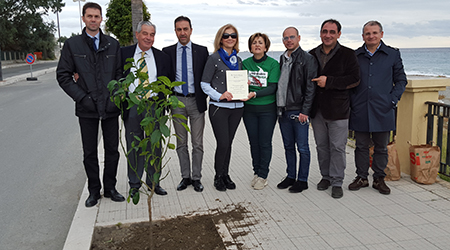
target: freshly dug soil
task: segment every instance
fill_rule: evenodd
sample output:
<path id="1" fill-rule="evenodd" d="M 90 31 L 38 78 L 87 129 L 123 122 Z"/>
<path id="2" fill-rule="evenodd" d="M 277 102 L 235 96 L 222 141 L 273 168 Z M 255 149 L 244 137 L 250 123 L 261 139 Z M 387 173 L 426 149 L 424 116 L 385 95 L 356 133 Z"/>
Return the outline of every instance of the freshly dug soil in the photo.
<path id="1" fill-rule="evenodd" d="M 179 216 L 175 218 L 153 222 L 153 238 L 155 249 L 162 250 L 175 250 L 179 249 L 188 250 L 192 249 L 225 250 L 225 244 L 230 245 L 236 245 L 237 249 L 242 249 L 239 244 L 232 242 L 228 242 L 224 243 L 216 228 L 216 224 L 220 221 L 226 224 L 227 227 L 230 231 L 230 225 L 234 225 L 234 221 L 241 221 L 248 216 L 248 211 L 239 205 L 229 211 L 223 212 L 216 210 L 209 214 L 201 215 L 195 215 Z M 139 222 L 141 223 L 123 224 L 119 224 L 112 226 L 95 228 L 91 246 L 91 250 L 137 250 L 150 249 L 149 226 L 149 222 Z M 234 239 L 240 236 L 243 232 L 237 234 L 229 234 Z"/>

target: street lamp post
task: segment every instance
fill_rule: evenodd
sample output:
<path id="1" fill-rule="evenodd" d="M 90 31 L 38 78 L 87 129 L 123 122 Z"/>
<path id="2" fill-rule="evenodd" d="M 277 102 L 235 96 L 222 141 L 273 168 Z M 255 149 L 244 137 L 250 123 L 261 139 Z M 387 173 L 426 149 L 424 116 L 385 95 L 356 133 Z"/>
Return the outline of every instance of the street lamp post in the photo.
<path id="1" fill-rule="evenodd" d="M 80 27 L 81 31 L 80 35 L 82 32 L 82 28 L 83 30 L 82 25 L 82 21 L 81 16 L 82 18 L 81 9 L 81 2 L 85 2 L 87 0 L 73 0 L 73 2 L 79 2 L 79 6 L 80 20 Z"/>

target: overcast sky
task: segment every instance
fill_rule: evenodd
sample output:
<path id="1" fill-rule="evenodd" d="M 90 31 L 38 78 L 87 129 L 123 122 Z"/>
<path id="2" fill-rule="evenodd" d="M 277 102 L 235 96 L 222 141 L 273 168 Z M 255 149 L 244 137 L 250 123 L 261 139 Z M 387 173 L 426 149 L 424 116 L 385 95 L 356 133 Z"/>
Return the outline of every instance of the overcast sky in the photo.
<path id="1" fill-rule="evenodd" d="M 342 25 L 342 34 L 339 42 L 354 49 L 362 45 L 361 32 L 362 25 L 369 20 L 378 20 L 383 24 L 384 32 L 384 42 L 392 46 L 402 48 L 450 47 L 450 33 L 449 29 L 450 17 L 450 0 L 433 0 L 429 1 L 421 0 L 382 0 L 374 1 L 352 0 L 223 0 L 219 1 L 193 0 L 164 0 L 154 1 L 144 0 L 151 14 L 151 20 L 157 27 L 154 47 L 161 49 L 166 46 L 173 44 L 177 41 L 174 31 L 173 20 L 180 15 L 188 16 L 192 20 L 193 32 L 191 38 L 193 42 L 206 46 L 212 52 L 214 37 L 218 29 L 225 24 L 230 23 L 237 27 L 240 37 L 240 50 L 248 51 L 247 41 L 249 36 L 256 32 L 266 33 L 272 41 L 270 51 L 281 51 L 285 49 L 281 41 L 282 31 L 289 26 L 296 26 L 300 32 L 302 49 L 309 50 L 320 44 L 319 32 L 321 23 L 325 20 L 331 18 L 337 19 Z M 80 33 L 79 8 L 79 3 L 68 0 L 60 15 L 61 36 L 69 36 L 73 33 Z M 106 11 L 109 0 L 96 0 L 102 6 L 104 25 Z M 45 18 L 56 21 L 56 15 L 52 14 Z"/>

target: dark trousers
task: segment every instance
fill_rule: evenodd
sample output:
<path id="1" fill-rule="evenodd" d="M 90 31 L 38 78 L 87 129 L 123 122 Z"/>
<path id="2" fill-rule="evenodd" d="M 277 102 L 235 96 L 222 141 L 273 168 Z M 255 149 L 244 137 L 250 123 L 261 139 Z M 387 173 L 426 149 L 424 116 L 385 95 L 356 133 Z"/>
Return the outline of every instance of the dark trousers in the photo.
<path id="1" fill-rule="evenodd" d="M 252 162 L 254 174 L 262 178 L 266 179 L 268 175 L 269 171 L 269 167 L 272 155 L 272 139 L 275 125 L 277 120 L 277 116 L 275 110 L 272 112 L 250 112 L 244 109 L 243 119 L 246 129 L 250 144 L 250 149 L 252 158 Z"/>
<path id="2" fill-rule="evenodd" d="M 232 143 L 243 113 L 243 108 L 230 109 L 226 108 L 220 108 L 214 105 L 209 105 L 209 114 L 210 120 L 216 140 L 216 146 L 214 167 L 216 176 L 228 175 L 229 171 L 230 158 L 231 158 Z"/>
<path id="3" fill-rule="evenodd" d="M 388 160 L 388 153 L 387 146 L 389 142 L 390 132 L 355 132 L 356 146 L 355 150 L 355 154 L 356 174 L 360 177 L 367 179 L 368 175 L 369 167 L 370 163 L 369 148 L 373 141 L 374 151 L 372 165 L 372 170 L 374 171 L 373 178 L 384 178 L 386 175 L 384 171 L 386 167 Z"/>
<path id="4" fill-rule="evenodd" d="M 307 182 L 309 174 L 310 162 L 311 158 L 309 146 L 309 122 L 302 123 L 291 119 L 291 115 L 298 115 L 301 111 L 285 111 L 278 119 L 284 147 L 285 151 L 285 155 L 287 166 L 286 173 L 287 171 L 287 177 L 301 181 Z M 297 159 L 296 146 L 300 157 L 299 162 L 298 175 L 297 172 Z"/>
<path id="5" fill-rule="evenodd" d="M 83 150 L 83 161 L 88 180 L 88 189 L 91 194 L 100 193 L 101 188 L 101 184 L 99 176 L 98 146 L 98 142 L 99 122 L 102 130 L 104 149 L 104 163 L 103 180 L 104 190 L 107 191 L 115 189 L 116 181 L 117 183 L 116 177 L 119 158 L 118 145 L 119 141 L 118 124 L 118 117 L 101 120 L 94 118 L 79 118 L 79 122 L 81 131 Z"/>
<path id="6" fill-rule="evenodd" d="M 126 133 L 127 151 L 129 152 L 128 159 L 128 169 L 127 173 L 129 181 L 130 188 L 141 188 L 141 181 L 145 168 L 146 156 L 141 156 L 142 151 L 140 148 L 137 152 L 132 146 L 133 140 L 136 147 L 139 143 L 139 141 L 135 140 L 135 136 L 141 139 L 141 140 L 145 138 L 145 133 L 140 124 L 140 123 L 145 117 L 145 113 L 138 114 L 137 110 L 137 106 L 133 106 L 129 111 L 128 109 L 128 114 L 124 122 L 125 126 Z M 149 164 L 153 157 L 151 157 L 147 160 L 146 183 L 149 187 L 152 187 L 152 177 L 155 172 L 155 168 L 161 159 L 161 144 L 160 147 L 155 149 L 155 156 L 157 159 L 153 165 Z M 146 150 L 150 151 L 152 150 L 149 142 Z M 154 109 L 150 111 L 154 114 Z M 155 185 L 159 185 L 159 183 L 155 183 Z M 159 128 L 158 123 L 156 128 Z"/>

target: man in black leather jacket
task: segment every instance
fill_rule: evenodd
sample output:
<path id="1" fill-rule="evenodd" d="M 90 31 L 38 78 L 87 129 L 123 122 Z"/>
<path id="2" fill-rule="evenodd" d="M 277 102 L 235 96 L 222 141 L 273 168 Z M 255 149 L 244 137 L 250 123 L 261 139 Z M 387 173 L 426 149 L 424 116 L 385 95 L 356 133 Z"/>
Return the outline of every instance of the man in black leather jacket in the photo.
<path id="1" fill-rule="evenodd" d="M 280 128 L 282 135 L 287 165 L 287 177 L 276 186 L 281 189 L 285 189 L 289 187 L 289 192 L 298 193 L 308 188 L 307 178 L 308 180 L 310 161 L 310 154 L 308 137 L 309 131 L 309 117 L 315 92 L 316 85 L 311 80 L 317 76 L 317 64 L 313 57 L 308 53 L 302 50 L 299 44 L 300 40 L 300 36 L 298 30 L 294 27 L 287 27 L 283 33 L 283 42 L 287 50 L 280 58 L 281 75 L 278 83 L 277 98 L 277 103 Z M 298 175 L 296 166 L 297 158 L 295 144 L 300 154 Z"/>
<path id="2" fill-rule="evenodd" d="M 120 111 L 110 99 L 110 95 L 107 85 L 112 80 L 120 78 L 122 73 L 120 57 L 119 43 L 113 38 L 103 34 L 99 27 L 102 20 L 101 7 L 95 3 L 88 2 L 83 7 L 83 21 L 86 25 L 81 35 L 70 38 L 65 42 L 57 69 L 57 79 L 60 86 L 75 102 L 76 109 L 75 113 L 78 117 L 81 130 L 83 149 L 83 161 L 88 180 L 88 189 L 90 194 L 85 203 L 87 208 L 96 205 L 100 197 L 101 184 L 99 176 L 99 170 L 97 144 L 99 122 L 101 124 L 105 153 L 103 178 L 104 190 L 104 196 L 110 198 L 114 201 L 125 201 L 124 197 L 116 190 L 116 176 L 119 157 L 118 146 L 118 118 Z M 73 77 L 77 73 L 76 82 Z"/>

